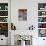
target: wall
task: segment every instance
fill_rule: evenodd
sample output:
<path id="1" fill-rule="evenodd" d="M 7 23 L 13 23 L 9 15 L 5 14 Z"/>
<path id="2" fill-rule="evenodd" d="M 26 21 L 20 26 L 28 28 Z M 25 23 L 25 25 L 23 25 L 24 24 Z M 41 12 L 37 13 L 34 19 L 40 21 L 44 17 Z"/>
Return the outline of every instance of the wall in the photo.
<path id="1" fill-rule="evenodd" d="M 43 42 L 43 38 L 38 38 L 38 28 L 37 30 L 38 26 L 38 17 L 37 19 L 38 15 L 38 3 L 45 3 L 46 1 L 46 0 L 11 0 L 11 22 L 15 24 L 13 25 L 16 25 L 16 30 L 17 28 L 16 33 L 18 31 L 19 33 L 21 29 L 21 33 L 23 29 L 25 31 L 26 30 L 30 31 L 28 29 L 29 26 L 33 24 L 35 27 L 34 33 L 35 32 L 34 34 L 33 32 L 33 36 L 34 36 L 32 40 L 33 40 L 33 46 L 41 46 L 39 45 L 44 43 Z M 19 21 L 18 18 L 18 9 L 23 9 L 23 8 L 27 9 L 27 21 Z M 36 38 L 36 36 L 37 36 L 37 37 Z M 38 45 L 38 43 L 39 43 L 39 44 Z M 44 45 L 42 45 L 42 46 L 43 46 Z"/>
<path id="2" fill-rule="evenodd" d="M 28 0 L 22 0 L 24 1 L 18 0 L 20 1 L 16 0 L 15 1 L 13 0 L 11 2 L 11 16 L 12 14 L 11 21 L 12 19 L 11 23 L 12 22 L 16 25 L 16 29 L 19 30 L 28 30 L 29 26 L 34 25 L 37 29 L 37 25 L 36 27 L 37 23 L 36 25 L 37 21 L 37 12 L 36 14 L 37 10 L 37 2 Z M 18 18 L 18 9 L 27 9 L 27 21 L 19 21 Z M 34 4 L 34 5 L 33 6 L 33 4 Z"/>

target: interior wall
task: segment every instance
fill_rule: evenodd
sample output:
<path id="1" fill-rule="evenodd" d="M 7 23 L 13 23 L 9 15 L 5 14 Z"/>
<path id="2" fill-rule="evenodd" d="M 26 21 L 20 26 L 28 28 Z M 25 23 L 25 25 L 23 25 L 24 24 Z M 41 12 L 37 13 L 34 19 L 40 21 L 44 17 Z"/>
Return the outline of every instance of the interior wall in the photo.
<path id="1" fill-rule="evenodd" d="M 35 33 L 33 33 L 34 35 L 33 34 L 34 38 L 32 39 L 33 45 L 34 46 L 41 46 L 42 43 L 42 46 L 44 46 L 43 39 L 43 38 L 38 37 L 40 38 L 34 36 L 38 36 L 38 28 L 37 30 L 38 26 L 38 3 L 46 3 L 46 0 L 11 0 L 11 22 L 15 24 L 13 25 L 16 25 L 16 30 L 17 28 L 16 32 L 18 29 L 18 33 L 20 29 L 21 31 L 24 30 L 28 30 L 29 26 L 34 25 L 35 27 L 35 31 L 34 29 Z M 19 21 L 18 18 L 18 9 L 27 9 L 27 21 Z M 40 40 L 41 40 L 41 41 L 40 42 Z M 38 45 L 38 43 L 39 43 L 39 44 Z"/>
<path id="2" fill-rule="evenodd" d="M 36 14 L 37 10 L 37 2 L 30 0 L 22 0 L 24 1 L 18 0 L 13 1 L 15 0 L 11 1 L 11 11 L 12 9 L 11 13 L 12 17 L 11 18 L 12 21 L 10 22 L 14 23 L 15 26 L 16 24 L 16 29 L 19 30 L 28 30 L 29 28 L 29 26 L 34 25 L 36 28 L 37 26 L 36 22 L 37 24 L 37 12 Z M 18 18 L 18 9 L 27 9 L 27 21 L 19 21 Z M 34 4 L 34 5 L 33 6 L 33 4 Z"/>

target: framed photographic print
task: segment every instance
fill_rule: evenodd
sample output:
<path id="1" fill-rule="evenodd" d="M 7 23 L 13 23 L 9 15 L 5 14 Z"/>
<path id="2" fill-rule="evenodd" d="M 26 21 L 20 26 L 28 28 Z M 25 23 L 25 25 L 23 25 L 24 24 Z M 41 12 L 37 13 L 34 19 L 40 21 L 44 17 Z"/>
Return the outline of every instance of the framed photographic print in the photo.
<path id="1" fill-rule="evenodd" d="M 8 17 L 0 17 L 0 22 L 8 22 Z"/>
<path id="2" fill-rule="evenodd" d="M 18 12 L 18 19 L 21 21 L 26 21 L 27 19 L 27 9 L 19 9 Z"/>
<path id="3" fill-rule="evenodd" d="M 5 37 L 8 37 L 8 23 L 0 23 L 0 35 L 5 35 Z"/>
<path id="4" fill-rule="evenodd" d="M 38 3 L 38 10 L 45 10 L 46 8 L 46 3 Z"/>
<path id="5" fill-rule="evenodd" d="M 39 37 L 46 37 L 46 29 L 39 29 Z"/>
<path id="6" fill-rule="evenodd" d="M 8 16 L 8 11 L 0 11 L 0 16 Z"/>

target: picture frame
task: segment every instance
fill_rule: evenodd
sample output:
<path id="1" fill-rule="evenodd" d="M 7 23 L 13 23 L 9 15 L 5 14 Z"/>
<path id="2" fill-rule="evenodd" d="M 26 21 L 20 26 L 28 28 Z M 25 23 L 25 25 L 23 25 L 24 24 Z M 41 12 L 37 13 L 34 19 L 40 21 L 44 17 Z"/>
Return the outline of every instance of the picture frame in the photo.
<path id="1" fill-rule="evenodd" d="M 21 21 L 26 21 L 27 19 L 27 9 L 18 9 L 18 20 Z"/>

